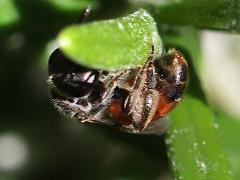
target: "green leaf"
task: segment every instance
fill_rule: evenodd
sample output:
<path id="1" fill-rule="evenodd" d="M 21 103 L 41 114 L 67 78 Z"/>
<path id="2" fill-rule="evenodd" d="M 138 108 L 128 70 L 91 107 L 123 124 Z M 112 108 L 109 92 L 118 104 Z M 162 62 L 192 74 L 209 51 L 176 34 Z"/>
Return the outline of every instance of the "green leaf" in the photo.
<path id="1" fill-rule="evenodd" d="M 14 2 L 11 0 L 0 0 L 0 27 L 3 26 L 9 25 L 14 23 L 18 21 L 19 19 L 19 14 L 17 8 L 15 6 Z"/>
<path id="2" fill-rule="evenodd" d="M 240 179 L 240 170 L 239 172 L 240 166 L 240 158 L 239 154 L 240 146 L 239 136 L 240 122 L 240 118 L 232 118 L 226 115 L 217 113 L 217 122 L 219 125 L 219 130 L 221 137 L 223 140 L 223 146 L 226 151 L 229 155 L 229 158 L 231 162 L 233 169 L 234 179 Z"/>
<path id="3" fill-rule="evenodd" d="M 156 1 L 140 0 L 132 0 L 136 4 L 141 4 L 150 5 L 156 21 L 162 24 L 177 25 L 192 25 L 196 27 L 212 29 L 221 29 L 231 31 L 235 31 L 240 32 L 240 13 L 239 9 L 240 7 L 240 0 L 203 0 L 199 1 L 193 0 L 184 0 L 178 1 L 180 0 L 159 1 L 155 0 Z"/>
<path id="4" fill-rule="evenodd" d="M 154 45 L 154 52 L 155 56 L 160 54 L 162 50 L 160 37 L 158 36 L 156 25 L 153 19 L 145 10 L 142 9 L 128 16 L 119 19 L 102 21 L 81 25 L 75 25 L 68 27 L 61 32 L 58 37 L 60 47 L 64 53 L 75 61 L 81 64 L 92 67 L 110 70 L 113 70 L 141 64 L 145 62 L 152 50 L 152 45 Z"/>
<path id="5" fill-rule="evenodd" d="M 208 179 L 214 179 L 223 180 L 232 179 L 232 177 L 230 165 L 222 149 L 219 137 L 216 129 L 217 125 L 214 121 L 214 116 L 212 112 L 207 105 L 198 99 L 191 96 L 185 96 L 184 100 L 179 106 L 171 115 L 171 124 L 166 141 L 168 145 L 169 149 L 169 154 L 171 161 L 172 166 L 175 173 L 176 179 L 193 179 L 197 180 Z"/>

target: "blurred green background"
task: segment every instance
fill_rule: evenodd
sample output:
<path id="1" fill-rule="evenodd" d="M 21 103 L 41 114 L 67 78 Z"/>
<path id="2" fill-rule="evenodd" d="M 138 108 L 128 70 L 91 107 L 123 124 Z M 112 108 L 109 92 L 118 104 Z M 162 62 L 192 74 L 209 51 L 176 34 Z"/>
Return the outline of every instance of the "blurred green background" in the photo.
<path id="1" fill-rule="evenodd" d="M 215 48 L 215 54 L 219 54 L 217 44 L 225 44 L 226 40 L 218 42 L 212 46 L 206 46 L 215 41 L 208 33 L 223 32 L 216 39 L 227 36 L 232 38 L 232 44 L 222 49 L 227 49 L 227 57 L 234 56 L 227 62 L 234 62 L 235 71 L 232 75 L 238 80 L 240 76 L 240 41 L 238 33 L 240 29 L 240 1 L 205 1 L 198 2 L 187 0 L 180 1 L 174 0 L 169 1 L 161 0 L 149 1 L 139 0 L 98 0 L 94 1 L 88 0 L 0 0 L 0 148 L 0 179 L 6 180 L 19 179 L 113 179 L 119 180 L 136 179 L 172 179 L 173 175 L 167 154 L 167 149 L 164 136 L 143 136 L 127 134 L 108 127 L 85 124 L 81 125 L 75 122 L 66 119 L 57 113 L 49 100 L 46 82 L 47 76 L 47 61 L 52 50 L 56 47 L 54 39 L 62 28 L 75 22 L 81 11 L 86 5 L 91 4 L 93 9 L 88 21 L 113 18 L 126 15 L 141 7 L 147 8 L 155 19 L 166 48 L 171 47 L 180 49 L 190 61 L 191 80 L 188 92 L 188 96 L 197 98 L 205 104 L 212 104 L 208 107 L 214 114 L 213 118 L 216 122 L 220 139 L 224 150 L 231 163 L 235 179 L 240 179 L 240 142 L 238 138 L 240 134 L 240 115 L 236 112 L 240 112 L 240 99 L 238 95 L 232 96 L 235 92 L 240 92 L 240 81 L 236 81 L 227 74 L 234 71 L 221 61 L 217 62 L 211 66 L 204 59 L 212 58 L 206 50 Z M 216 73 L 210 82 L 207 74 L 206 67 L 210 67 L 221 70 L 219 74 L 224 74 L 225 79 Z M 212 82 L 219 82 L 224 82 L 218 86 L 211 87 Z M 205 116 L 194 112 L 200 118 Z M 215 92 L 215 88 L 225 93 Z M 230 84 L 223 84 L 227 82 L 233 82 Z M 229 87 L 227 91 L 224 87 Z M 235 99 L 234 103 L 230 99 Z M 203 86 L 204 94 L 201 89 Z"/>

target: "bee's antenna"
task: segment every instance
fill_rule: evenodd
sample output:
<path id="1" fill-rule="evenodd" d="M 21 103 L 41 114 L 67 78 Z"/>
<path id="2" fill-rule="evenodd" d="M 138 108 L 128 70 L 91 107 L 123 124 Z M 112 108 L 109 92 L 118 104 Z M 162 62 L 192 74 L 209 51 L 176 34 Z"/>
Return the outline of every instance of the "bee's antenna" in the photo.
<path id="1" fill-rule="evenodd" d="M 84 23 L 89 15 L 91 10 L 91 6 L 89 4 L 80 14 L 79 18 L 78 18 L 76 23 L 79 24 Z"/>

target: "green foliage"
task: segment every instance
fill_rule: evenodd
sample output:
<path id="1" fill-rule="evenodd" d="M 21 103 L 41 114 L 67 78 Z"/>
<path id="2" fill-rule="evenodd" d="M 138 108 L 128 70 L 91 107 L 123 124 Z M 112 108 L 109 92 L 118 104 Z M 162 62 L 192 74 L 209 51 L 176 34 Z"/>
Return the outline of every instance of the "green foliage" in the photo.
<path id="1" fill-rule="evenodd" d="M 240 160 L 239 153 L 240 143 L 238 133 L 239 135 L 240 123 L 240 119 L 232 118 L 228 116 L 225 114 L 219 113 L 215 113 L 215 116 L 217 120 L 217 124 L 219 125 L 220 135 L 221 138 L 224 143 L 223 142 L 223 147 L 227 154 L 231 162 L 234 176 L 234 179 L 239 179 L 240 177 L 240 170 L 239 172 L 240 166 Z"/>
<path id="2" fill-rule="evenodd" d="M 20 18 L 17 9 L 14 4 L 12 0 L 0 0 L 0 27 L 3 26 L 10 25 L 16 22 Z"/>
<path id="3" fill-rule="evenodd" d="M 162 24 L 177 25 L 189 25 L 201 28 L 214 29 L 218 29 L 230 31 L 235 31 L 240 32 L 240 10 L 239 12 L 240 5 L 240 1 L 238 0 L 224 1 L 226 0 L 203 0 L 199 1 L 189 0 L 185 0 L 177 1 L 179 0 L 165 1 L 154 1 L 142 0 L 141 4 L 151 8 L 153 14 L 156 21 Z M 136 4 L 139 4 L 141 2 L 138 0 L 132 1 Z"/>
<path id="4" fill-rule="evenodd" d="M 220 139 L 218 136 L 217 129 L 216 130 L 217 125 L 215 121 L 215 117 L 213 113 L 205 103 L 200 100 L 188 95 L 186 95 L 183 101 L 179 106 L 171 115 L 171 124 L 166 141 L 168 145 L 169 149 L 169 155 L 173 169 L 175 173 L 176 179 L 194 179 L 198 180 L 207 179 L 216 179 L 223 180 L 232 179 L 232 174 L 230 165 L 223 150 L 221 146 Z"/>

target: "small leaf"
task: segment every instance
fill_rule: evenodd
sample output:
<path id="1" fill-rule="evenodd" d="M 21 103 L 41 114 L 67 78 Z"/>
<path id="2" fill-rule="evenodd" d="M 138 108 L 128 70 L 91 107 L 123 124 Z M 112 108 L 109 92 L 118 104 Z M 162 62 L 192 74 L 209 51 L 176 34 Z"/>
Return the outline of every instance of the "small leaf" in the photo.
<path id="1" fill-rule="evenodd" d="M 60 47 L 64 53 L 78 63 L 96 68 L 112 70 L 142 64 L 147 58 L 151 52 L 153 44 L 154 46 L 154 54 L 156 55 L 160 54 L 162 50 L 161 45 L 161 41 L 157 31 L 156 25 L 153 19 L 146 11 L 142 9 L 128 16 L 119 19 L 102 21 L 81 25 L 75 25 L 68 27 L 61 32 L 58 37 Z"/>
<path id="2" fill-rule="evenodd" d="M 199 28 L 218 29 L 230 31 L 235 31 L 240 32 L 240 0 L 203 0 L 199 1 L 193 0 L 173 0 L 163 1 L 135 0 L 130 1 L 135 4 L 147 5 L 151 6 L 151 9 L 154 14 L 154 17 L 156 21 L 162 24 L 175 25 L 192 25 Z"/>

